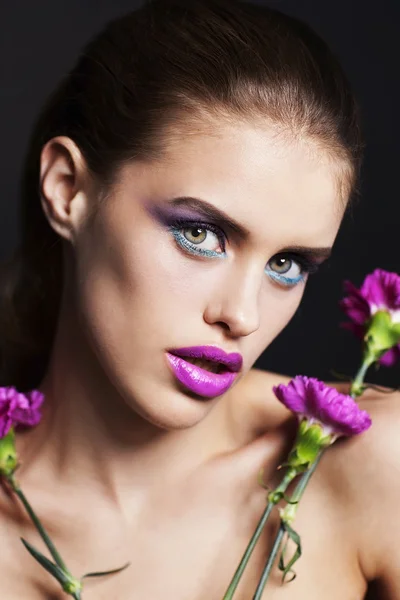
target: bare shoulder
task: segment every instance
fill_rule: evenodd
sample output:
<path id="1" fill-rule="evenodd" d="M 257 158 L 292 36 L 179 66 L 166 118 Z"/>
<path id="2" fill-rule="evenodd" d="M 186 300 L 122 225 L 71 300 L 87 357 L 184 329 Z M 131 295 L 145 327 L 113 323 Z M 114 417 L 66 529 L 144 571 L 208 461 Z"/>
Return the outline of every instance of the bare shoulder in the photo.
<path id="1" fill-rule="evenodd" d="M 259 410 L 265 413 L 271 409 L 271 401 L 274 397 L 272 404 L 280 405 L 273 393 L 273 386 L 281 384 L 286 384 L 291 380 L 290 376 L 284 375 L 269 371 L 265 371 L 260 369 L 252 368 L 238 383 L 229 393 L 238 400 L 243 399 L 252 410 Z"/>
<path id="2" fill-rule="evenodd" d="M 273 392 L 273 386 L 290 381 L 291 377 L 253 368 L 231 389 L 227 398 L 233 433 L 239 444 L 246 443 L 268 431 L 277 427 L 289 416 L 289 411 L 278 401 Z"/>
<path id="3" fill-rule="evenodd" d="M 349 439 L 339 440 L 330 450 L 343 470 L 353 470 L 356 466 L 358 475 L 352 473 L 351 480 L 357 480 L 357 486 L 371 485 L 371 479 L 373 475 L 373 482 L 382 482 L 390 475 L 393 479 L 393 469 L 400 470 L 400 391 L 385 393 L 372 390 L 368 390 L 358 402 L 360 408 L 368 412 L 372 420 L 372 427 L 362 434 Z M 369 476 L 368 483 L 364 478 L 365 474 Z M 369 497 L 373 499 L 374 495 L 370 491 Z"/>
<path id="4" fill-rule="evenodd" d="M 359 406 L 371 415 L 372 427 L 362 434 L 349 438 L 342 438 L 326 451 L 311 483 L 325 504 L 331 504 L 329 512 L 345 526 L 349 543 L 354 550 L 356 559 L 361 568 L 366 580 L 375 580 L 379 588 L 378 600 L 392 600 L 400 598 L 400 432 L 400 392 L 380 392 L 368 389 L 359 401 Z M 236 399 L 233 403 L 236 408 L 242 431 L 244 427 L 255 436 L 286 421 L 289 411 L 279 403 L 272 390 L 273 386 L 288 383 L 292 377 L 275 373 L 252 369 L 235 388 Z M 328 383 L 343 393 L 348 393 L 349 383 Z"/>
<path id="5" fill-rule="evenodd" d="M 348 522 L 349 528 L 357 541 L 360 563 L 368 579 L 390 578 L 390 569 L 400 569 L 400 513 L 398 509 L 400 498 L 400 392 L 384 393 L 368 390 L 359 402 L 360 407 L 368 411 L 372 420 L 372 427 L 362 434 L 349 439 L 338 440 L 327 452 L 320 466 L 324 486 L 341 509 L 342 515 Z M 396 557 L 392 566 L 390 557 Z"/>

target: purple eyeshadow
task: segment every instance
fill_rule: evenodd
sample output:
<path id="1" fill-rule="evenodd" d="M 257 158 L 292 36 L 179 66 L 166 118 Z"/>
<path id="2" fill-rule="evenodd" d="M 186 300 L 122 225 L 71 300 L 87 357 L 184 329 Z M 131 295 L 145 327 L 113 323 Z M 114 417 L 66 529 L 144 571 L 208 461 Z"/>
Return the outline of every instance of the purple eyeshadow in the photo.
<path id="1" fill-rule="evenodd" d="M 206 217 L 201 211 L 195 211 L 194 209 L 190 209 L 186 207 L 180 207 L 172 206 L 166 203 L 165 205 L 159 206 L 161 205 L 149 204 L 147 207 L 148 212 L 159 222 L 167 227 L 178 220 L 186 221 L 208 221 L 210 217 Z"/>

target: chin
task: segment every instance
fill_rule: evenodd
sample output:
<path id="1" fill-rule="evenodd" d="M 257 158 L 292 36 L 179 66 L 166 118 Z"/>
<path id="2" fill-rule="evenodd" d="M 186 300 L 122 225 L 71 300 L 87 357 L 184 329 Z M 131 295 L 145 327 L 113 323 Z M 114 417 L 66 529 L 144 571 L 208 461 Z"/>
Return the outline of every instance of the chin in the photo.
<path id="1" fill-rule="evenodd" d="M 143 386 L 138 385 L 132 385 L 129 390 L 125 388 L 120 390 L 122 396 L 130 407 L 145 420 L 150 423 L 161 429 L 170 431 L 175 430 L 181 430 L 193 427 L 202 421 L 210 412 L 215 405 L 221 400 L 221 396 L 211 399 L 199 397 L 184 389 L 168 389 L 155 383 L 152 386 L 147 380 Z"/>

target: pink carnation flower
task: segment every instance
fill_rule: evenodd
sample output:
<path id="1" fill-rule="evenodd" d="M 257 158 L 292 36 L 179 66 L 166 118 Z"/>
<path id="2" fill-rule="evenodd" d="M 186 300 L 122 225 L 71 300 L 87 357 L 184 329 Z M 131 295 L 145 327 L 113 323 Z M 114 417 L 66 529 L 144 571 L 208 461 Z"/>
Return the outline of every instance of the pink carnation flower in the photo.
<path id="1" fill-rule="evenodd" d="M 330 435 L 335 439 L 340 436 L 349 436 L 361 433 L 369 428 L 372 422 L 368 413 L 360 408 L 351 396 L 342 394 L 335 389 L 316 379 L 298 375 L 286 385 L 275 386 L 273 390 L 276 396 L 288 409 L 297 414 L 300 420 L 306 419 L 310 425 L 317 423 L 321 426 L 325 434 Z"/>
<path id="2" fill-rule="evenodd" d="M 15 387 L 0 387 L 0 438 L 6 436 L 11 427 L 16 427 L 20 426 L 31 427 L 37 425 L 41 418 L 40 408 L 45 396 L 36 389 L 25 394 L 18 392 Z"/>
<path id="3" fill-rule="evenodd" d="M 376 269 L 373 273 L 368 275 L 365 279 L 360 289 L 358 289 L 349 281 L 344 281 L 345 291 L 349 294 L 339 303 L 343 310 L 352 321 L 343 323 L 342 326 L 354 332 L 359 338 L 363 339 L 366 332 L 366 326 L 371 317 L 378 311 L 385 311 L 390 314 L 393 324 L 400 322 L 400 277 L 397 273 L 389 272 L 380 269 Z M 385 366 L 392 366 L 400 357 L 400 344 L 397 344 L 380 357 L 379 362 Z"/>

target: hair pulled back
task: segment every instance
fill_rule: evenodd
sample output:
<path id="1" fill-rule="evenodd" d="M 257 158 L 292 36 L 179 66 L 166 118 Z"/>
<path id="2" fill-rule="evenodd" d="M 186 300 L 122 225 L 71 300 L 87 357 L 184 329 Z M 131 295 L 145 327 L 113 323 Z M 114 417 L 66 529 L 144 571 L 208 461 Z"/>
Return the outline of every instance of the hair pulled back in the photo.
<path id="1" fill-rule="evenodd" d="M 234 120 L 269 119 L 305 136 L 310 136 L 348 163 L 350 176 L 349 189 L 354 193 L 362 159 L 362 143 L 357 105 L 343 70 L 323 40 L 305 24 L 274 9 L 232 0 L 148 0 L 141 8 L 111 22 L 85 46 L 72 69 L 65 75 L 42 109 L 32 133 L 24 167 L 20 211 L 20 244 L 12 257 L 2 265 L 0 284 L 0 385 L 14 385 L 22 391 L 36 387 L 44 376 L 54 339 L 63 283 L 62 241 L 50 226 L 41 207 L 39 173 L 41 149 L 48 140 L 59 135 L 68 136 L 79 146 L 91 172 L 105 192 L 113 185 L 120 166 L 128 161 L 162 158 L 164 139 L 183 122 L 200 125 L 205 115 Z"/>

